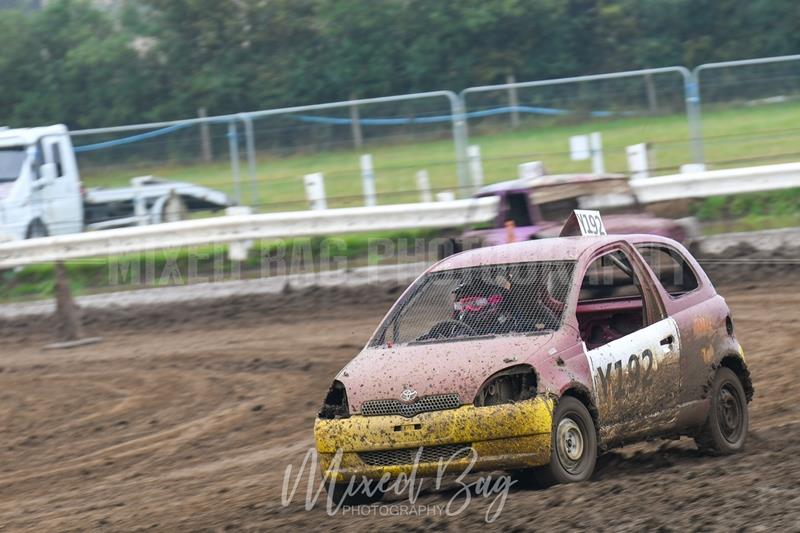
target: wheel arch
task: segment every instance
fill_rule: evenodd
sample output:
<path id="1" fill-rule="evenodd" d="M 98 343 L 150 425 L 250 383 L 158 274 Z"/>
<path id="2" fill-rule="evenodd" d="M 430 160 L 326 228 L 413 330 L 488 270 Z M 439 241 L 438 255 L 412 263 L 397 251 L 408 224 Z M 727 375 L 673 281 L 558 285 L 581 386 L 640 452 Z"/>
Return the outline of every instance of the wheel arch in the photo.
<path id="1" fill-rule="evenodd" d="M 25 232 L 25 239 L 29 239 L 34 237 L 36 228 L 40 228 L 43 233 L 44 234 L 40 236 L 49 236 L 49 229 L 40 216 L 30 219 L 27 225 Z"/>
<path id="2" fill-rule="evenodd" d="M 599 413 L 589 390 L 582 384 L 573 382 L 569 384 L 565 390 L 561 393 L 561 397 L 571 397 L 576 399 L 584 405 L 588 411 L 592 419 L 597 437 L 598 444 L 602 443 L 600 435 Z"/>
<path id="3" fill-rule="evenodd" d="M 749 369 L 740 354 L 729 353 L 722 358 L 715 368 L 724 367 L 729 369 L 735 373 L 739 379 L 744 389 L 747 402 L 749 403 L 752 399 L 754 393 L 754 389 Z"/>

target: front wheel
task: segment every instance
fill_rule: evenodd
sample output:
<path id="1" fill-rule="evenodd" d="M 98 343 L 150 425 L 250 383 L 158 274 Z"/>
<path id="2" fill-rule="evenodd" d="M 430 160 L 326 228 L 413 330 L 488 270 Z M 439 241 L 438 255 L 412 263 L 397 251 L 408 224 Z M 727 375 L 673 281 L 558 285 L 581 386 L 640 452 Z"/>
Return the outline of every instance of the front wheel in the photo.
<path id="1" fill-rule="evenodd" d="M 594 470 L 597 454 L 597 438 L 594 424 L 590 414 L 585 406 L 575 398 L 567 396 L 560 399 L 554 412 L 551 439 L 551 456 L 549 464 L 537 469 L 533 473 L 539 485 L 543 486 L 584 481 L 590 478 Z"/>
<path id="2" fill-rule="evenodd" d="M 26 239 L 30 239 L 41 238 L 49 236 L 49 232 L 45 224 L 37 219 L 30 223 L 26 233 Z"/>
<path id="3" fill-rule="evenodd" d="M 694 438 L 700 450 L 716 454 L 731 454 L 739 451 L 744 447 L 749 420 L 745 391 L 737 375 L 727 367 L 719 367 L 715 373 L 710 393 L 711 404 L 707 421 L 700 434 Z"/>

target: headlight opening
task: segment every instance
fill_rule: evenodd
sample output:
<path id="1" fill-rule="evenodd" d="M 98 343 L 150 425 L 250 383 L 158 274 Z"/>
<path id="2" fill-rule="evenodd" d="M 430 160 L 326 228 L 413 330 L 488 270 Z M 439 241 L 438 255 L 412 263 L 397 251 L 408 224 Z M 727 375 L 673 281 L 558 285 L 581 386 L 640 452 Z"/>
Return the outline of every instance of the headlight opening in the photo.
<path id="1" fill-rule="evenodd" d="M 494 375 L 486 381 L 477 394 L 474 401 L 475 406 L 479 407 L 513 403 L 530 399 L 536 395 L 537 383 L 536 373 L 531 366 L 521 365 L 500 372 Z"/>
<path id="2" fill-rule="evenodd" d="M 344 384 L 338 381 L 334 381 L 329 390 L 324 401 L 323 405 L 318 414 L 319 418 L 328 419 L 345 418 L 349 417 L 349 407 L 347 399 L 346 390 Z"/>

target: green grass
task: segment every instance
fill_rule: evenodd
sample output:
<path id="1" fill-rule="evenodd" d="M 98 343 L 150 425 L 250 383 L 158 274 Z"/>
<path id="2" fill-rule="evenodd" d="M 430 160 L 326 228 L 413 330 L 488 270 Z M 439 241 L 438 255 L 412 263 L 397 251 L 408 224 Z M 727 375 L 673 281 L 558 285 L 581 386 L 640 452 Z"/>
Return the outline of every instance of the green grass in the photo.
<path id="1" fill-rule="evenodd" d="M 261 211 L 300 209 L 305 206 L 302 175 L 312 172 L 323 172 L 329 202 L 332 207 L 360 204 L 361 186 L 358 158 L 361 153 L 372 153 L 374 162 L 380 203 L 416 200 L 415 172 L 420 169 L 428 170 L 434 189 L 456 188 L 455 157 L 452 139 L 448 137 L 424 142 L 390 145 L 384 144 L 368 145 L 360 151 L 348 149 L 283 156 L 259 154 L 257 164 L 257 182 Z M 625 146 L 647 141 L 653 144 L 655 164 L 662 174 L 676 171 L 678 166 L 691 161 L 686 116 L 680 115 L 588 120 L 578 124 L 565 123 L 564 119 L 528 118 L 517 131 L 509 131 L 505 122 L 494 121 L 487 134 L 472 127 L 470 143 L 481 145 L 485 179 L 489 183 L 515 177 L 519 163 L 541 159 L 550 173 L 584 171 L 590 168 L 589 161 L 571 161 L 567 152 L 569 136 L 594 131 L 602 131 L 607 171 L 626 172 Z M 706 159 L 710 166 L 737 166 L 795 159 L 800 132 L 800 103 L 792 102 L 755 107 L 740 107 L 703 111 Z M 83 169 L 85 186 L 125 186 L 132 176 L 150 174 L 177 180 L 194 182 L 232 193 L 234 189 L 229 160 L 222 154 L 214 164 L 180 165 L 163 162 L 137 163 L 135 167 L 124 164 L 103 168 Z M 243 203 L 251 203 L 250 189 L 245 162 L 242 157 Z"/>
<path id="2" fill-rule="evenodd" d="M 206 280 L 277 274 L 262 271 L 263 258 L 284 255 L 298 268 L 304 256 L 312 259 L 309 268 L 325 268 L 319 264 L 327 245 L 328 255 L 345 258 L 349 266 L 383 261 L 380 250 L 369 245 L 379 239 L 396 241 L 400 238 L 429 240 L 436 232 L 413 232 L 344 236 L 340 239 L 302 239 L 258 244 L 239 274 L 225 256 L 226 247 L 206 247 L 68 263 L 69 277 L 75 294 Z M 259 154 L 257 172 L 262 211 L 305 208 L 302 176 L 308 172 L 324 171 L 330 206 L 359 205 L 361 186 L 358 158 L 361 153 L 372 153 L 381 203 L 416 200 L 414 173 L 427 168 L 434 188 L 453 188 L 456 184 L 453 141 L 449 138 L 408 144 L 369 146 L 362 151 L 342 150 L 280 157 Z M 518 163 L 541 159 L 550 172 L 584 171 L 590 167 L 587 161 L 569 161 L 568 136 L 601 130 L 608 171 L 626 171 L 624 146 L 645 141 L 654 145 L 655 163 L 664 173 L 673 172 L 679 165 L 690 161 L 687 123 L 683 114 L 653 117 L 600 120 L 571 125 L 552 119 L 526 119 L 517 131 L 499 131 L 504 123 L 494 123 L 488 132 L 472 130 L 471 143 L 481 145 L 486 183 L 515 177 Z M 737 166 L 798 159 L 794 154 L 800 135 L 800 102 L 766 106 L 719 109 L 704 112 L 705 154 L 710 166 Z M 800 189 L 726 197 L 714 197 L 692 202 L 689 211 L 702 220 L 706 233 L 752 230 L 800 225 Z M 221 157 L 219 162 L 207 165 L 138 164 L 83 171 L 86 186 L 126 186 L 131 176 L 149 174 L 206 185 L 231 193 L 233 189 L 228 158 Z M 52 266 L 38 265 L 0 274 L 0 302 L 48 297 L 53 294 Z M 176 265 L 181 277 L 170 276 L 170 265 Z M 247 204 L 249 185 L 245 179 L 243 187 Z M 335 197 L 355 197 L 347 201 Z M 400 191 L 413 191 L 401 196 Z"/>

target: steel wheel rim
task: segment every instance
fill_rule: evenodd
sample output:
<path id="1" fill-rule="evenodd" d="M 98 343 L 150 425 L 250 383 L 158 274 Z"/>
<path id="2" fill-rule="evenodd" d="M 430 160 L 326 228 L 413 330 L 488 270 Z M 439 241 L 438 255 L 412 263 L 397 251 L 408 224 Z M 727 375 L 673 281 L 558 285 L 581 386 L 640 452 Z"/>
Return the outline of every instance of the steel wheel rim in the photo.
<path id="1" fill-rule="evenodd" d="M 585 446 L 583 434 L 578 424 L 571 418 L 565 418 L 559 422 L 557 429 L 556 436 L 557 455 L 563 467 L 569 472 L 574 474 L 578 469 L 584 454 Z"/>
<path id="2" fill-rule="evenodd" d="M 735 388 L 729 383 L 725 383 L 720 389 L 718 393 L 717 404 L 717 413 L 718 425 L 723 438 L 730 443 L 736 443 L 741 436 L 743 417 L 743 410 L 740 397 Z"/>

